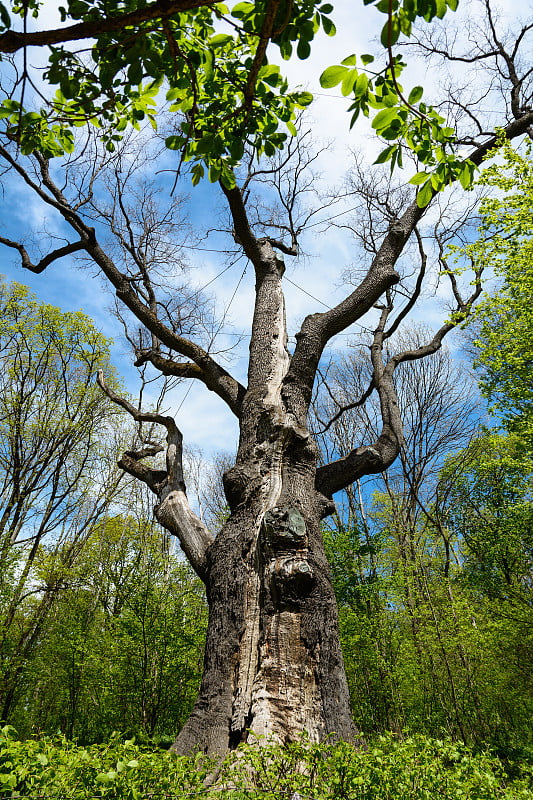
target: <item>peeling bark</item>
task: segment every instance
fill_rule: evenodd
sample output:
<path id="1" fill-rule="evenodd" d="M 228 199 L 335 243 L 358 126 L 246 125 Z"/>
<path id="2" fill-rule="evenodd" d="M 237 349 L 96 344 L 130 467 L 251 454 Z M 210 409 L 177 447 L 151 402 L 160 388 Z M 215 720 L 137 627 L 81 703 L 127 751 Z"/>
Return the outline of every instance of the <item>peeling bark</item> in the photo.
<path id="1" fill-rule="evenodd" d="M 357 736 L 350 715 L 348 690 L 339 642 L 337 609 L 319 527 L 325 500 L 314 488 L 317 450 L 299 414 L 285 403 L 283 390 L 290 363 L 288 352 L 283 293 L 281 287 L 283 264 L 264 241 L 264 271 L 259 273 L 249 370 L 249 388 L 242 405 L 240 442 L 236 465 L 225 474 L 225 488 L 233 513 L 209 550 L 206 582 L 210 612 L 203 681 L 195 708 L 173 747 L 181 753 L 199 746 L 208 753 L 222 753 L 253 735 L 272 737 L 281 742 L 293 740 L 306 731 L 312 741 L 320 741 L 330 734 L 351 741 Z"/>

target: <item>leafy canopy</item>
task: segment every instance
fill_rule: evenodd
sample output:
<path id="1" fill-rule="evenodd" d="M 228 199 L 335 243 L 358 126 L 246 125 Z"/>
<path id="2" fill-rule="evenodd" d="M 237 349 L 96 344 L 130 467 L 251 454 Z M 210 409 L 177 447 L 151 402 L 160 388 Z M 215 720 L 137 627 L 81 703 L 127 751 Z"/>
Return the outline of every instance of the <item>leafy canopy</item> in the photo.
<path id="1" fill-rule="evenodd" d="M 320 75 L 322 88 L 331 88 L 340 84 L 343 96 L 352 96 L 350 128 L 354 125 L 361 112 L 368 117 L 372 110 L 377 111 L 371 125 L 381 137 L 392 142 L 379 154 L 376 164 L 391 162 L 391 173 L 396 165 L 403 167 L 403 147 L 411 150 L 425 169 L 417 172 L 410 182 L 422 188 L 417 193 L 417 204 L 422 208 L 428 205 L 434 194 L 458 179 L 466 189 L 472 182 L 476 165 L 456 155 L 456 130 L 445 125 L 445 119 L 431 106 L 422 101 L 424 91 L 422 86 L 414 86 L 406 96 L 398 78 L 407 65 L 400 55 L 394 55 L 393 48 L 402 34 L 409 38 L 414 23 L 420 18 L 430 23 L 435 17 L 442 19 L 449 8 L 455 12 L 459 0 L 363 0 L 365 5 L 372 4 L 387 17 L 381 32 L 381 43 L 388 55 L 386 66 L 380 70 L 375 68 L 373 54 L 360 55 L 361 67 L 357 67 L 357 56 L 353 54 L 344 59 L 341 64 L 329 67 Z"/>
<path id="2" fill-rule="evenodd" d="M 319 30 L 334 36 L 333 5 L 312 0 L 243 0 L 232 7 L 203 0 L 143 3 L 138 0 L 71 0 L 59 7 L 65 30 L 27 34 L 27 14 L 39 19 L 40 0 L 13 3 L 12 13 L 0 2 L 0 52 L 13 53 L 25 43 L 50 45 L 50 58 L 43 77 L 56 91 L 54 98 L 32 109 L 24 104 L 32 81 L 25 60 L 22 75 L 0 105 L 0 118 L 6 119 L 8 137 L 16 141 L 23 155 L 39 150 L 48 158 L 74 152 L 76 129 L 89 123 L 98 127 L 111 152 L 127 128 L 148 119 L 155 129 L 161 94 L 179 116 L 165 144 L 180 153 L 180 162 L 192 161 L 193 184 L 208 174 L 210 182 L 220 180 L 230 189 L 234 184 L 233 169 L 240 163 L 246 144 L 259 156 L 270 156 L 283 147 L 288 135 L 295 135 L 294 115 L 312 101 L 311 93 L 291 90 L 276 65 L 268 64 L 267 47 L 274 44 L 283 58 L 309 58 L 312 41 Z M 454 152 L 455 134 L 433 108 L 422 102 L 423 87 L 414 87 L 406 99 L 398 79 L 405 64 L 392 50 L 401 35 L 410 36 L 412 24 L 421 18 L 428 22 L 457 8 L 458 0 L 362 0 L 387 16 L 380 40 L 388 55 L 385 69 L 373 71 L 371 54 L 361 56 L 362 70 L 356 69 L 356 55 L 349 56 L 338 66 L 329 67 L 321 76 L 322 87 L 330 88 L 342 82 L 342 94 L 352 97 L 352 126 L 361 112 L 378 111 L 372 123 L 377 133 L 392 142 L 377 160 L 402 166 L 402 147 L 408 146 L 432 173 L 419 172 L 412 182 L 424 184 L 417 195 L 422 208 L 436 192 L 459 177 L 464 186 L 471 182 L 474 166 L 459 159 Z M 75 50 L 70 44 L 83 34 L 92 40 L 91 46 Z M 22 17 L 24 32 L 12 31 L 13 18 Z"/>

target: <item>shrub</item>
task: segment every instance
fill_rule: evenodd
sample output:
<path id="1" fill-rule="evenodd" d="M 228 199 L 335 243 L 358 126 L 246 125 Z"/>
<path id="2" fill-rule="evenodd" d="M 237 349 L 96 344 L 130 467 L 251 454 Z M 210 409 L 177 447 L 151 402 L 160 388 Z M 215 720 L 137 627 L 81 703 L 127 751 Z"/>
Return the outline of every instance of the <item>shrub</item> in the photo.
<path id="1" fill-rule="evenodd" d="M 512 780 L 500 759 L 487 752 L 475 752 L 472 748 L 449 741 L 433 740 L 423 736 L 412 736 L 401 741 L 391 735 L 380 737 L 365 751 L 344 743 L 314 745 L 305 740 L 285 746 L 262 742 L 241 746 L 220 765 L 202 755 L 183 757 L 170 752 L 142 747 L 133 740 L 122 741 L 116 733 L 106 745 L 81 746 L 60 736 L 18 741 L 14 729 L 7 725 L 0 732 L 0 800 L 22 798 L 57 797 L 81 800 L 98 797 L 125 800 L 188 798 L 247 800 L 287 800 L 297 794 L 304 800 L 495 800 L 533 800 L 533 772 L 529 764 L 515 765 Z"/>

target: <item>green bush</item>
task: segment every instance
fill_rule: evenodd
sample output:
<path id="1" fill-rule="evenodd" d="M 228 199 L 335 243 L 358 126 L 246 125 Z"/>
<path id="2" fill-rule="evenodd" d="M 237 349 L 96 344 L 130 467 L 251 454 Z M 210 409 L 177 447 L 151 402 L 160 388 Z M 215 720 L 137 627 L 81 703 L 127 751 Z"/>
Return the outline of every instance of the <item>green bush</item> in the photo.
<path id="1" fill-rule="evenodd" d="M 357 750 L 345 743 L 314 745 L 304 740 L 284 747 L 264 742 L 244 746 L 229 755 L 221 766 L 200 754 L 195 757 L 179 757 L 175 753 L 142 747 L 133 740 L 122 741 L 116 734 L 108 744 L 82 747 L 59 736 L 18 742 L 14 728 L 7 726 L 0 731 L 0 800 L 49 796 L 85 800 L 96 797 L 130 800 L 199 797 L 209 800 L 226 797 L 232 800 L 288 800 L 296 793 L 306 800 L 486 800 L 533 800 L 533 772 L 529 764 L 515 765 L 512 780 L 501 761 L 493 755 L 451 742 L 415 736 L 400 741 L 391 735 L 381 737 L 365 750 Z"/>

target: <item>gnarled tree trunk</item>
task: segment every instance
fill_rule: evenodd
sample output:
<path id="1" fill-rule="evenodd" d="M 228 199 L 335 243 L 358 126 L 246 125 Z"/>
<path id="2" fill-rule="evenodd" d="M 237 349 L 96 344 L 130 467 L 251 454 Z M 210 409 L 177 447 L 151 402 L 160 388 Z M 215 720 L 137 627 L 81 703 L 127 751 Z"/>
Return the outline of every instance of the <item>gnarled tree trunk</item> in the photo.
<path id="1" fill-rule="evenodd" d="M 253 734 L 287 742 L 306 732 L 313 742 L 331 735 L 352 742 L 357 734 L 351 718 L 348 687 L 341 652 L 336 603 L 321 535 L 320 520 L 333 510 L 332 494 L 361 476 L 387 467 L 397 455 L 402 428 L 392 378 L 393 367 L 387 372 L 381 357 L 385 315 L 376 336 L 372 356 L 384 428 L 376 443 L 357 448 L 345 458 L 317 469 L 317 446 L 306 426 L 318 359 L 328 339 L 371 307 L 381 294 L 399 279 L 393 265 L 421 212 L 415 205 L 406 213 L 405 227 L 387 237 L 371 276 L 344 302 L 330 312 L 305 319 L 292 356 L 288 351 L 282 278 L 285 264 L 276 251 L 282 246 L 266 238 L 257 239 L 250 230 L 240 189 L 225 190 L 235 225 L 235 234 L 256 271 L 256 294 L 247 387 L 242 387 L 203 353 L 180 341 L 172 346 L 190 350 L 194 364 L 177 364 L 151 351 L 148 359 L 166 374 L 195 374 L 224 399 L 239 419 L 240 437 L 236 463 L 224 476 L 224 487 L 231 515 L 215 539 L 187 504 L 181 459 L 181 435 L 172 418 L 139 411 L 108 389 L 101 374 L 99 380 L 105 391 L 137 420 L 161 423 L 167 428 L 166 470 L 152 470 L 141 461 L 162 447 L 125 453 L 120 465 L 150 486 L 159 499 L 155 512 L 158 521 L 179 538 L 185 553 L 206 586 L 210 612 L 202 683 L 196 705 L 173 747 L 183 753 L 199 748 L 209 754 L 223 754 Z M 121 298 L 135 303 L 121 283 Z"/>
<path id="2" fill-rule="evenodd" d="M 257 295 L 250 359 L 248 391 L 244 397 L 240 415 L 241 435 L 236 465 L 223 476 L 231 516 L 208 549 L 204 576 L 210 611 L 203 679 L 197 704 L 174 746 L 181 753 L 199 746 L 208 753 L 222 753 L 246 739 L 250 731 L 259 736 L 273 737 L 282 742 L 296 739 L 305 730 L 312 741 L 320 741 L 330 733 L 349 741 L 356 735 L 350 714 L 349 697 L 340 646 L 336 603 L 322 541 L 320 521 L 331 505 L 315 488 L 317 448 L 298 412 L 282 394 L 290 360 L 287 348 L 284 302 L 281 286 L 283 263 L 265 242 L 264 269 L 258 274 Z"/>

